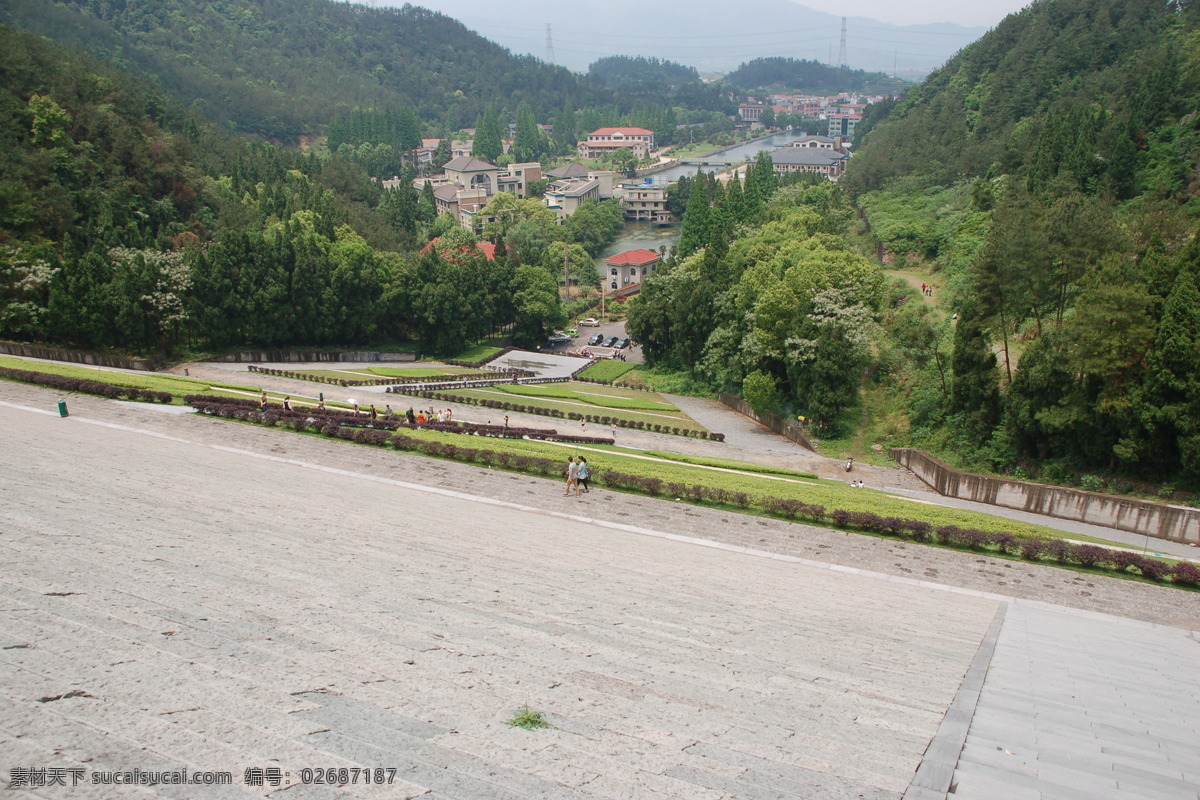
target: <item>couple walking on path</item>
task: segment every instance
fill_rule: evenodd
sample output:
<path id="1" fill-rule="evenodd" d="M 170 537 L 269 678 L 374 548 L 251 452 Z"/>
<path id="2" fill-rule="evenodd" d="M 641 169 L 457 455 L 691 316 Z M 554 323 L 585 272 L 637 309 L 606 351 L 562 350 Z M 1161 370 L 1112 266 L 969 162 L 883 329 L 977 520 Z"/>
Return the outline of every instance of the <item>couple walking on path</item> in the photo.
<path id="1" fill-rule="evenodd" d="M 564 495 L 570 495 L 573 488 L 577 497 L 583 493 L 590 491 L 588 484 L 590 476 L 590 468 L 585 457 L 568 457 L 567 480 Z"/>

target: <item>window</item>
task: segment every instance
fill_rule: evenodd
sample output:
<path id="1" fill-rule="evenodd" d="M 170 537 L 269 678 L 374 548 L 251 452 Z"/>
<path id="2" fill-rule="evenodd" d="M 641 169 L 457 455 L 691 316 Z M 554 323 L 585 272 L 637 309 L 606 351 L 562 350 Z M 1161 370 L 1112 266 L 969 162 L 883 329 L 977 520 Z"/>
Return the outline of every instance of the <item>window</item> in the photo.
<path id="1" fill-rule="evenodd" d="M 611 274 L 616 277 L 619 273 L 618 272 L 618 268 L 612 268 L 611 270 Z"/>

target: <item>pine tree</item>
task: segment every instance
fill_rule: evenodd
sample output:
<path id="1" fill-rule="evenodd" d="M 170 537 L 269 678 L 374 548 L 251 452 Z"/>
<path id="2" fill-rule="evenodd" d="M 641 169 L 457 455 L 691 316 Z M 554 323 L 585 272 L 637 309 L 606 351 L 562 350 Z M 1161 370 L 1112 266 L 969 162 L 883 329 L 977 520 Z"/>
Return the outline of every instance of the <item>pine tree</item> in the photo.
<path id="1" fill-rule="evenodd" d="M 503 152 L 503 145 L 501 127 L 498 119 L 496 106 L 492 102 L 477 123 L 472 153 L 475 158 L 494 163 Z"/>

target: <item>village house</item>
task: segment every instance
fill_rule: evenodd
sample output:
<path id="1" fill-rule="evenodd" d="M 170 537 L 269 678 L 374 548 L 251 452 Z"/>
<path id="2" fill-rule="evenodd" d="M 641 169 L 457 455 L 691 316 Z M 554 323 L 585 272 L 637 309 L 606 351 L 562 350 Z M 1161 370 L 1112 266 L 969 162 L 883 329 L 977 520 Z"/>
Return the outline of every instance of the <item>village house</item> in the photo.
<path id="1" fill-rule="evenodd" d="M 661 261 L 660 254 L 649 249 L 634 249 L 611 256 L 605 259 L 607 274 L 604 279 L 609 290 L 628 289 L 641 283 L 645 276 L 654 272 Z"/>
<path id="2" fill-rule="evenodd" d="M 519 162 L 505 168 L 468 156 L 461 156 L 453 159 L 445 165 L 443 174 L 426 179 L 418 178 L 412 184 L 421 191 L 427 181 L 432 185 L 436 210 L 439 215 L 445 213 L 451 214 L 463 227 L 474 232 L 479 232 L 486 221 L 478 215 L 494 194 L 504 191 L 521 198 L 527 197 L 529 183 L 542 178 L 541 164 L 536 162 Z"/>
<path id="3" fill-rule="evenodd" d="M 636 127 L 604 127 L 591 132 L 585 141 L 578 142 L 578 151 L 581 158 L 598 158 L 612 153 L 621 148 L 627 148 L 639 159 L 646 158 L 654 148 L 653 131 Z"/>
<path id="4" fill-rule="evenodd" d="M 556 212 L 557 221 L 560 225 L 584 203 L 590 201 L 598 202 L 600 198 L 600 181 L 591 178 L 583 177 L 581 178 L 568 178 L 555 181 L 548 186 L 543 197 L 543 204 Z"/>
<path id="5" fill-rule="evenodd" d="M 841 137 L 847 141 L 853 141 L 855 128 L 862 118 L 861 114 L 853 113 L 855 114 L 833 114 L 828 117 L 828 134 L 832 137 Z"/>
<path id="6" fill-rule="evenodd" d="M 815 172 L 835 181 L 842 175 L 849 157 L 843 150 L 821 146 L 818 142 L 817 146 L 790 146 L 779 148 L 770 153 L 775 172 L 780 175 L 796 172 Z"/>
<path id="7" fill-rule="evenodd" d="M 649 182 L 642 183 L 625 183 L 620 186 L 621 203 L 626 219 L 637 221 L 644 221 L 659 225 L 666 225 L 672 223 L 674 219 L 666 207 L 668 192 L 666 186 Z"/>

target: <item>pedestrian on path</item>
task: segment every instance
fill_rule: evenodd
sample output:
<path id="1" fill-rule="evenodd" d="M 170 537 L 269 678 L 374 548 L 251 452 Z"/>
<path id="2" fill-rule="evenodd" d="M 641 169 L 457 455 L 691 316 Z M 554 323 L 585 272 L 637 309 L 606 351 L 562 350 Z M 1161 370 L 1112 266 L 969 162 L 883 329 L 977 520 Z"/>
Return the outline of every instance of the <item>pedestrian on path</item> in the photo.
<path id="1" fill-rule="evenodd" d="M 590 469 L 586 457 L 580 457 L 577 472 L 578 484 L 577 493 L 581 490 L 583 492 L 590 492 L 589 484 L 590 474 Z"/>
<path id="2" fill-rule="evenodd" d="M 509 425 L 509 416 L 506 414 L 504 417 L 504 428 L 508 429 Z"/>
<path id="3" fill-rule="evenodd" d="M 567 479 L 564 496 L 569 496 L 573 488 L 577 494 L 579 493 L 578 478 L 578 465 L 573 456 L 569 456 L 566 475 Z"/>
<path id="4" fill-rule="evenodd" d="M 617 434 L 617 426 L 614 422 L 611 427 L 611 436 L 614 440 L 615 439 Z"/>
<path id="5" fill-rule="evenodd" d="M 414 425 L 416 423 L 416 419 L 414 410 L 411 406 L 405 414 L 407 420 L 410 425 Z"/>
<path id="6" fill-rule="evenodd" d="M 283 407 L 285 411 L 291 411 L 292 409 L 290 400 L 290 396 L 285 396 L 283 403 Z"/>

